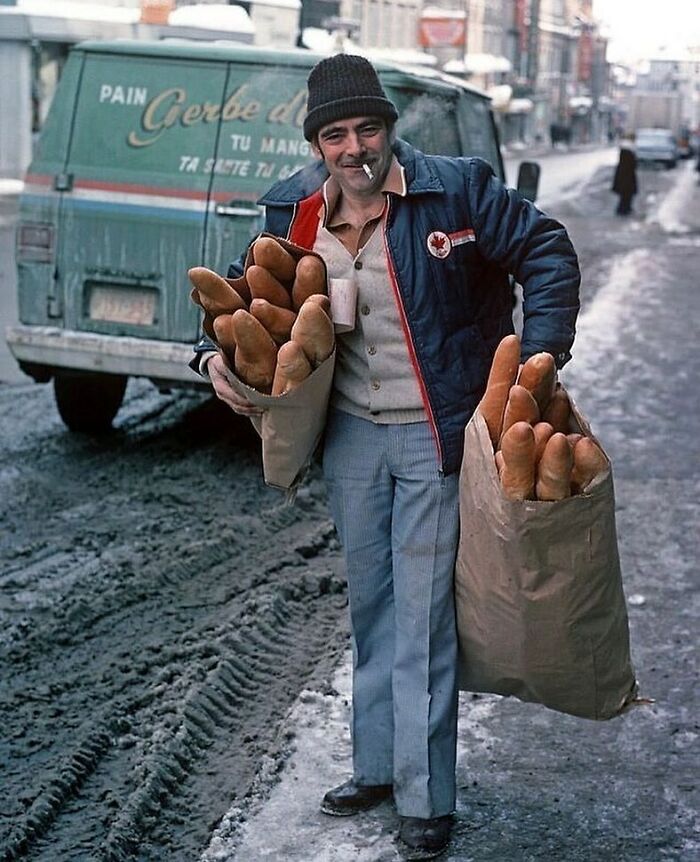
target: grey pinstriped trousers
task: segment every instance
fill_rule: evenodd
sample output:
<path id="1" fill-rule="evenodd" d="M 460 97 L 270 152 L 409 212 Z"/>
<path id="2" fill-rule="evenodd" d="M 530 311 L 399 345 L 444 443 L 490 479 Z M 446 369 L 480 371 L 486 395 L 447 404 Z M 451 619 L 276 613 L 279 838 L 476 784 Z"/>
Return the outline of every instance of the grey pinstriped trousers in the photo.
<path id="1" fill-rule="evenodd" d="M 430 818 L 454 811 L 457 707 L 457 646 L 454 603 L 453 575 L 459 530 L 457 474 L 446 477 L 439 475 L 436 446 L 428 422 L 384 426 L 331 409 L 327 426 L 323 463 L 331 509 L 345 553 L 353 645 L 353 689 L 352 734 L 354 779 L 360 785 L 393 784 L 397 811 L 403 816 Z"/>

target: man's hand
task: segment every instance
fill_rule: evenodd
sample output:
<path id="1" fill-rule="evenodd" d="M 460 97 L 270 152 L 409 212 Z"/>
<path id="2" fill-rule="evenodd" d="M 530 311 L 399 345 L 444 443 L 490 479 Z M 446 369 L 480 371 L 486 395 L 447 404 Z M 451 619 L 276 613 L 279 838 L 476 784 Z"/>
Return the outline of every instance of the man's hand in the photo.
<path id="1" fill-rule="evenodd" d="M 255 405 L 246 398 L 235 391 L 229 382 L 225 374 L 225 364 L 221 354 L 216 354 L 207 361 L 206 368 L 213 386 L 216 396 L 238 414 L 246 416 L 262 415 L 263 409 Z"/>

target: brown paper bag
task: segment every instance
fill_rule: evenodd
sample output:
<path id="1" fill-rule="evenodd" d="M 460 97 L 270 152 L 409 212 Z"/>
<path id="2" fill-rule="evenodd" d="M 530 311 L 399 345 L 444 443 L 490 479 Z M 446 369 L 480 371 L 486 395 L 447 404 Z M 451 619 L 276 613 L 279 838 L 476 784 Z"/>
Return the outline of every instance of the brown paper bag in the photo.
<path id="1" fill-rule="evenodd" d="M 335 363 L 335 351 L 296 388 L 281 396 L 266 395 L 245 384 L 231 371 L 227 371 L 227 377 L 235 391 L 266 411 L 261 416 L 251 417 L 251 421 L 262 441 L 263 474 L 267 485 L 291 492 L 301 480 L 320 441 L 324 429 Z M 319 255 L 280 237 L 264 232 L 255 237 L 272 237 L 297 260 L 311 254 L 325 264 Z M 226 280 L 247 300 L 251 294 L 244 276 Z M 203 326 L 204 330 L 214 342 L 213 320 L 205 312 Z M 252 242 L 244 264 L 244 274 L 253 263 Z M 284 285 L 291 291 L 292 281 Z M 196 291 L 192 295 L 193 301 L 197 302 Z"/>
<path id="2" fill-rule="evenodd" d="M 251 421 L 262 440 L 263 473 L 266 484 L 284 490 L 293 489 L 302 478 L 320 441 L 324 429 L 335 364 L 335 351 L 296 388 L 281 396 L 272 396 L 261 393 L 241 381 L 231 371 L 226 374 L 233 388 L 265 411 L 261 416 L 251 417 Z"/>
<path id="3" fill-rule="evenodd" d="M 557 502 L 508 500 L 503 494 L 494 462 L 493 449 L 483 417 L 476 410 L 465 431 L 464 459 L 460 477 L 460 508 L 461 530 L 456 570 L 456 597 L 460 655 L 460 689 L 508 695 L 591 720 L 613 718 L 635 700 L 637 687 L 630 658 L 627 611 L 622 586 L 616 534 L 612 475 L 609 469 L 595 478 L 585 493 Z M 572 415 L 583 433 L 593 436 L 583 417 L 572 403 Z"/>

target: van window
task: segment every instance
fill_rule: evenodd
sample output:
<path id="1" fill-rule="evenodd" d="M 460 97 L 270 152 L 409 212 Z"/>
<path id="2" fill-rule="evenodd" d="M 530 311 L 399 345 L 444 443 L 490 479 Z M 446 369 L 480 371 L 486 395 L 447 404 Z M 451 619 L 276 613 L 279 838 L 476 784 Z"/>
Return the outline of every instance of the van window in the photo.
<path id="1" fill-rule="evenodd" d="M 56 173 L 63 169 L 66 157 L 66 152 L 70 135 L 74 101 L 74 97 L 77 92 L 81 64 L 75 54 L 65 67 L 49 112 L 39 135 L 36 139 L 33 160 L 35 165 L 41 164 L 40 173 Z"/>
<path id="2" fill-rule="evenodd" d="M 489 107 L 489 102 L 465 92 L 460 94 L 458 105 L 458 115 L 460 131 L 464 146 L 464 154 L 483 158 L 491 164 L 496 172 L 499 173 L 500 157 L 497 147 L 497 140 Z"/>
<path id="3" fill-rule="evenodd" d="M 441 95 L 426 93 L 410 92 L 403 90 L 393 92 L 399 113 L 396 129 L 398 135 L 425 153 L 457 156 L 461 154 L 459 131 L 457 123 L 456 105 L 453 100 Z"/>

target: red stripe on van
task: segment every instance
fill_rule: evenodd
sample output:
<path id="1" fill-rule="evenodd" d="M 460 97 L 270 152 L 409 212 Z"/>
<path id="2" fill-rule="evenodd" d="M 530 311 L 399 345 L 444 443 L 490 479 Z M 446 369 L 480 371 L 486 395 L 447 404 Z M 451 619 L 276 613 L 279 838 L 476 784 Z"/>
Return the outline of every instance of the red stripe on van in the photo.
<path id="1" fill-rule="evenodd" d="M 29 184 L 39 186 L 47 186 L 51 187 L 54 179 L 53 175 L 26 174 L 24 179 L 26 184 Z"/>
<path id="2" fill-rule="evenodd" d="M 74 183 L 74 188 L 150 196 L 178 198 L 192 200 L 206 201 L 208 196 L 206 191 L 178 188 L 156 187 L 139 184 L 121 183 L 112 183 L 96 180 L 77 178 Z M 25 180 L 26 185 L 53 187 L 54 175 L 27 174 Z M 220 191 L 211 194 L 211 200 L 215 202 L 226 202 L 230 201 L 234 193 L 230 191 Z M 256 201 L 259 195 L 252 193 L 235 193 L 236 200 L 245 200 Z"/>
<path id="3" fill-rule="evenodd" d="M 86 189 L 166 197 L 175 197 L 187 199 L 205 201 L 208 196 L 206 191 L 177 188 L 153 187 L 139 184 L 113 183 L 77 178 L 74 183 L 74 189 Z"/>

